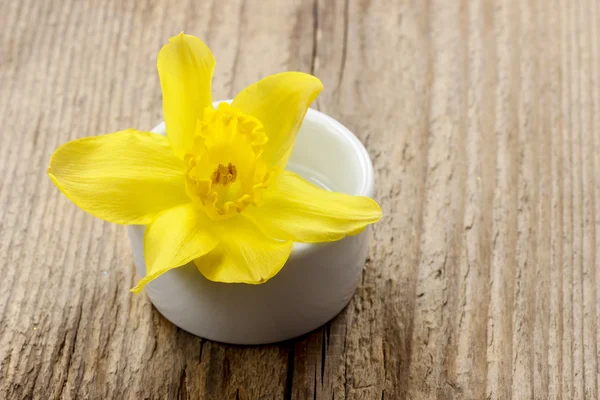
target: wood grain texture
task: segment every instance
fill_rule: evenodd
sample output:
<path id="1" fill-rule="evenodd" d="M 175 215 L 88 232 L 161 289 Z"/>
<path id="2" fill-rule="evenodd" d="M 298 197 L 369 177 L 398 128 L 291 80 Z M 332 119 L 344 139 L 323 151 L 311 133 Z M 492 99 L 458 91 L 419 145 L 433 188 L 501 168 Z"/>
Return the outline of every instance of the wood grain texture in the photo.
<path id="1" fill-rule="evenodd" d="M 499 399 L 595 399 L 599 398 L 600 236 L 600 95 L 600 3 L 595 0 L 531 0 L 481 1 L 412 0 L 216 1 L 178 0 L 155 1 L 3 0 L 0 11 L 0 239 L 0 398 L 13 399 Z M 213 50 L 218 64 L 213 86 L 216 98 L 229 98 L 261 77 L 287 69 L 315 73 L 326 87 L 315 106 L 341 121 L 360 137 L 372 156 L 376 172 L 376 196 L 386 215 L 374 228 L 372 246 L 359 289 L 348 307 L 326 326 L 295 340 L 271 346 L 239 347 L 202 340 L 178 329 L 157 313 L 145 296 L 128 293 L 136 278 L 124 230 L 82 213 L 59 193 L 44 173 L 52 150 L 67 140 L 134 127 L 147 130 L 161 120 L 160 88 L 155 67 L 156 54 L 166 39 L 182 30 L 204 38 Z"/>

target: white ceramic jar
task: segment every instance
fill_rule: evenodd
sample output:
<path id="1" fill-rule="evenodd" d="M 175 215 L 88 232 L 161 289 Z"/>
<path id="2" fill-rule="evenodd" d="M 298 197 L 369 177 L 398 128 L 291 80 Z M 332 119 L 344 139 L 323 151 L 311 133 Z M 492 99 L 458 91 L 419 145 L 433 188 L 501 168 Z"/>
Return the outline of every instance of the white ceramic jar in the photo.
<path id="1" fill-rule="evenodd" d="M 192 263 L 167 272 L 146 286 L 145 291 L 159 312 L 177 326 L 193 334 L 216 341 L 238 344 L 261 344 L 281 341 L 304 334 L 321 326 L 340 312 L 350 300 L 357 287 L 368 252 L 370 229 L 358 234 L 333 243 L 315 244 L 295 243 L 291 256 L 283 268 L 274 278 L 260 285 L 214 283 L 204 278 Z M 331 190 L 372 197 L 374 183 L 372 163 L 365 148 L 351 132 L 335 120 L 310 108 L 302 124 L 288 168 L 313 182 Z M 128 230 L 135 266 L 140 277 L 145 275 L 143 244 L 144 226 L 129 226 Z M 165 134 L 164 123 L 155 128 L 153 132 Z"/>

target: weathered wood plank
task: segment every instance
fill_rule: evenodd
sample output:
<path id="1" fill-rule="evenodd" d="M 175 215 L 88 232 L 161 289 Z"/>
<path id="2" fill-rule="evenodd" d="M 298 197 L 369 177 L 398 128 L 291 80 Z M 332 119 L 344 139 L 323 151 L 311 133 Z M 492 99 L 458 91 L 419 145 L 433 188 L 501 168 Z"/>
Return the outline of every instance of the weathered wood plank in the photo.
<path id="1" fill-rule="evenodd" d="M 22 0 L 0 2 L 0 113 L 3 123 L 0 146 L 0 398 L 365 399 L 491 398 L 596 399 L 599 395 L 600 241 L 600 184 L 598 180 L 600 141 L 599 41 L 600 5 L 596 0 L 508 1 L 324 0 L 285 2 L 252 0 L 120 2 Z M 240 347 L 205 341 L 177 329 L 155 311 L 145 296 L 127 292 L 136 278 L 124 230 L 83 214 L 58 193 L 44 173 L 52 150 L 67 140 L 132 127 L 149 129 L 161 119 L 160 88 L 155 68 L 156 53 L 167 38 L 183 29 L 207 40 L 218 61 L 213 87 L 216 98 L 229 98 L 257 79 L 282 70 L 300 70 L 318 75 L 326 86 L 315 106 L 343 122 L 364 142 L 374 161 L 377 182 L 376 195 L 386 215 L 373 231 L 372 247 L 361 284 L 349 307 L 325 326 L 296 340 L 270 346 Z"/>

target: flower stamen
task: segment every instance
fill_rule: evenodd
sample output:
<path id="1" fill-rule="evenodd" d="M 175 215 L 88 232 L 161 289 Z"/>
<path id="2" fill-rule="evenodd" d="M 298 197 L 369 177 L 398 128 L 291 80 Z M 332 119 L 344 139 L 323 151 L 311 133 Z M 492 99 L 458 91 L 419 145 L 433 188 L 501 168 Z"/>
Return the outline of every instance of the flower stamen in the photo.
<path id="1" fill-rule="evenodd" d="M 237 170 L 235 166 L 230 162 L 227 166 L 222 165 L 224 164 L 219 164 L 212 174 L 211 177 L 213 184 L 220 184 L 224 186 L 228 185 L 228 184 L 236 181 L 237 175 Z"/>

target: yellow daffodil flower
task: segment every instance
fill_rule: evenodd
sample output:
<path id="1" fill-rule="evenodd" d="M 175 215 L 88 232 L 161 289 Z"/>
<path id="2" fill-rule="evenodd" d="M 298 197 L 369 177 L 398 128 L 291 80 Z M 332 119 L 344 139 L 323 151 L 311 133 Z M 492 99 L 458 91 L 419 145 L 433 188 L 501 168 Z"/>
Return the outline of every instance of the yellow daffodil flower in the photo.
<path id="1" fill-rule="evenodd" d="M 130 129 L 105 135 L 74 140 L 59 147 L 51 158 L 48 174 L 57 187 L 78 207 L 99 218 L 113 223 L 146 225 L 144 244 L 147 274 L 131 291 L 138 292 L 148 283 L 164 273 L 192 261 L 207 279 L 218 282 L 260 284 L 279 273 L 290 254 L 293 242 L 321 242 L 334 241 L 359 232 L 380 219 L 381 209 L 373 199 L 327 191 L 284 169 L 294 145 L 295 137 L 309 106 L 322 89 L 322 83 L 313 76 L 298 72 L 284 72 L 267 77 L 241 91 L 230 104 L 222 103 L 214 109 L 212 105 L 211 84 L 215 61 L 210 49 L 199 39 L 182 33 L 170 40 L 159 53 L 157 64 L 163 96 L 163 107 L 167 136 Z"/>

